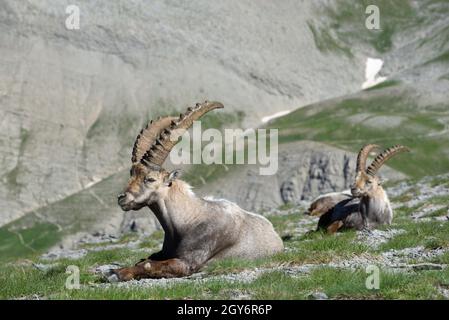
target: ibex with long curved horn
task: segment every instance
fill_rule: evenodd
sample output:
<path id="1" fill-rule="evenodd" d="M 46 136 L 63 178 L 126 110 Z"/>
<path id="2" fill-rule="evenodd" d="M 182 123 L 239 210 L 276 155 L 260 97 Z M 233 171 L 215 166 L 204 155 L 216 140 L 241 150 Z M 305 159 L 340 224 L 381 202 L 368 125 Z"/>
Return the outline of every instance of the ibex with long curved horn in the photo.
<path id="1" fill-rule="evenodd" d="M 393 212 L 387 195 L 385 191 L 382 187 L 377 172 L 384 163 L 399 152 L 408 151 L 410 150 L 406 147 L 398 145 L 387 149 L 376 157 L 369 167 L 366 169 L 366 162 L 370 152 L 381 147 L 374 144 L 368 144 L 361 149 L 357 158 L 356 174 L 355 181 L 351 188 L 351 198 L 345 193 L 335 193 L 322 196 L 313 201 L 310 208 L 317 208 L 313 210 L 320 213 L 320 219 L 318 223 L 318 229 L 325 228 L 329 233 L 333 233 L 342 228 L 354 228 L 358 230 L 374 228 L 382 224 L 391 224 L 393 217 Z"/>
<path id="2" fill-rule="evenodd" d="M 131 279 L 187 276 L 197 271 L 212 259 L 228 257 L 255 258 L 273 254 L 283 250 L 283 243 L 270 222 L 263 217 L 246 211 L 229 201 L 200 198 L 196 197 L 187 183 L 177 179 L 177 171 L 168 172 L 162 166 L 165 160 L 183 132 L 192 126 L 193 122 L 211 110 L 224 107 L 220 102 L 206 102 L 197 105 L 178 117 L 165 117 L 151 122 L 140 133 L 135 142 L 132 154 L 131 176 L 125 191 L 118 196 L 118 202 L 123 210 L 138 210 L 146 206 L 155 214 L 165 233 L 162 250 L 141 261 L 134 266 L 112 270 L 119 280 L 125 281 Z"/>
<path id="3" fill-rule="evenodd" d="M 400 152 L 406 152 L 410 151 L 407 147 L 400 145 L 393 146 L 385 150 L 377 156 L 368 168 L 366 168 L 366 160 L 371 150 L 379 148 L 378 145 L 370 144 L 363 147 L 359 153 L 357 161 L 357 172 L 355 182 L 351 188 L 351 192 L 354 197 L 360 198 L 360 211 L 363 221 L 363 228 L 370 229 L 382 224 L 391 224 L 393 217 L 393 213 L 389 199 L 386 193 L 381 185 L 381 181 L 377 175 L 378 171 L 384 163 Z"/>

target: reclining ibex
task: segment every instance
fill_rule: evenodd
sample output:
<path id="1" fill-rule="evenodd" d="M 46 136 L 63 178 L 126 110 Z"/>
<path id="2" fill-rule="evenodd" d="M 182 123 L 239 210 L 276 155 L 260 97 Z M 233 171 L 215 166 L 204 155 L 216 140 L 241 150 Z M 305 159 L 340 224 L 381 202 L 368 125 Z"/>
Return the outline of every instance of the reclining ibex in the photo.
<path id="1" fill-rule="evenodd" d="M 151 122 L 140 133 L 135 142 L 132 154 L 131 176 L 125 191 L 118 196 L 118 202 L 123 210 L 138 210 L 146 206 L 155 214 L 165 233 L 162 250 L 130 267 L 111 270 L 121 281 L 144 278 L 179 277 L 189 275 L 197 271 L 212 259 L 229 257 L 254 258 L 270 255 L 283 250 L 283 243 L 270 222 L 262 216 L 245 211 L 233 203 L 225 200 L 216 200 L 196 197 L 187 183 L 176 179 L 178 171 L 167 172 L 162 166 L 169 153 L 178 141 L 177 137 L 192 126 L 193 122 L 211 110 L 224 107 L 220 102 L 205 102 L 197 105 L 178 117 L 165 117 Z M 176 131 L 176 137 L 171 136 Z"/>
<path id="2" fill-rule="evenodd" d="M 304 214 L 312 216 L 319 217 L 328 212 L 335 207 L 335 205 L 342 201 L 352 199 L 353 197 L 350 190 L 346 190 L 342 192 L 334 192 L 321 195 L 313 200 L 306 212 Z"/>
<path id="3" fill-rule="evenodd" d="M 370 229 L 382 224 L 391 224 L 393 217 L 393 213 L 389 199 L 386 193 L 381 185 L 381 181 L 377 175 L 378 170 L 382 167 L 383 164 L 395 155 L 401 152 L 407 152 L 411 151 L 406 146 L 396 145 L 385 150 L 377 156 L 368 168 L 366 168 L 366 160 L 371 150 L 379 148 L 379 145 L 369 144 L 362 148 L 359 154 L 357 162 L 357 174 L 354 183 L 351 188 L 351 192 L 354 197 L 360 198 L 360 211 L 362 215 L 363 223 L 363 228 Z"/>
<path id="4" fill-rule="evenodd" d="M 410 151 L 407 147 L 397 145 L 387 149 L 377 156 L 368 168 L 366 168 L 366 160 L 372 150 L 380 148 L 378 145 L 370 144 L 363 147 L 358 155 L 355 181 L 351 188 L 351 193 L 354 198 L 340 199 L 346 196 L 344 193 L 338 193 L 326 195 L 318 198 L 311 204 L 311 208 L 318 208 L 322 207 L 326 210 L 331 207 L 328 211 L 321 215 L 318 225 L 318 229 L 325 228 L 329 233 L 333 233 L 342 228 L 354 228 L 358 230 L 367 229 L 372 229 L 383 224 L 391 224 L 393 217 L 393 212 L 387 195 L 381 185 L 377 172 L 384 163 L 399 152 Z"/>

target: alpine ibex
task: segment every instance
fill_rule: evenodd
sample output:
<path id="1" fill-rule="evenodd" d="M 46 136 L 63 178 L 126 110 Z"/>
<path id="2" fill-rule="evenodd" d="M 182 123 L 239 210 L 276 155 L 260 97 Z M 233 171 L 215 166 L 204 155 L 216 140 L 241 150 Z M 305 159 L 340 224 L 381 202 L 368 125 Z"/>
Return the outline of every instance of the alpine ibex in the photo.
<path id="1" fill-rule="evenodd" d="M 304 214 L 312 216 L 320 217 L 324 214 L 328 212 L 337 204 L 345 200 L 352 199 L 353 197 L 350 190 L 346 190 L 342 192 L 334 192 L 321 195 L 313 200 L 308 209 Z"/>
<path id="2" fill-rule="evenodd" d="M 363 228 L 370 229 L 382 224 L 391 224 L 393 217 L 393 211 L 388 196 L 381 185 L 381 181 L 377 174 L 378 170 L 382 167 L 383 164 L 395 155 L 401 152 L 406 152 L 410 151 L 406 146 L 396 145 L 385 150 L 377 156 L 368 168 L 366 168 L 366 161 L 371 150 L 380 148 L 374 144 L 370 144 L 363 147 L 359 153 L 357 161 L 357 171 L 355 181 L 351 188 L 351 192 L 354 197 L 360 198 L 360 211 L 363 223 Z"/>
<path id="3" fill-rule="evenodd" d="M 351 188 L 351 193 L 352 197 L 348 197 L 345 192 L 328 194 L 317 198 L 311 205 L 309 211 L 314 208 L 314 211 L 321 214 L 318 224 L 318 229 L 325 228 L 329 233 L 333 233 L 342 228 L 354 228 L 358 230 L 374 228 L 382 224 L 391 224 L 393 216 L 393 212 L 387 195 L 381 185 L 381 181 L 377 174 L 378 171 L 384 163 L 399 152 L 408 151 L 410 150 L 406 147 L 398 145 L 387 149 L 376 157 L 369 167 L 366 169 L 366 160 L 372 150 L 380 148 L 378 145 L 370 144 L 363 147 L 358 154 L 355 181 Z"/>
<path id="4" fill-rule="evenodd" d="M 165 233 L 162 250 L 130 267 L 110 270 L 121 281 L 144 278 L 179 277 L 189 275 L 197 271 L 212 259 L 231 257 L 247 258 L 251 259 L 270 255 L 283 250 L 283 243 L 270 222 L 262 216 L 245 211 L 233 203 L 226 200 L 218 200 L 196 197 L 187 183 L 177 179 L 178 171 L 167 172 L 162 166 L 165 160 L 183 132 L 192 126 L 193 122 L 211 110 L 224 107 L 220 102 L 205 102 L 197 105 L 178 117 L 165 117 L 151 122 L 140 133 L 135 142 L 132 154 L 131 176 L 125 191 L 118 196 L 118 202 L 123 210 L 138 210 L 146 206 L 155 214 Z"/>

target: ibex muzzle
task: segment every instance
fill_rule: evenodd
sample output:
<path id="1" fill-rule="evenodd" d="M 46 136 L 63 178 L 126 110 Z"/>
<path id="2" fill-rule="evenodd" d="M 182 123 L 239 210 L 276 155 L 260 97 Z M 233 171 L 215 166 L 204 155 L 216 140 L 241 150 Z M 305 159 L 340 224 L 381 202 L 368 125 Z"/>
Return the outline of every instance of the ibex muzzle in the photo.
<path id="1" fill-rule="evenodd" d="M 168 173 L 168 171 L 151 168 L 139 163 L 137 164 L 133 164 L 131 171 L 131 176 L 125 189 L 124 192 L 118 195 L 118 203 L 124 211 L 134 210 L 138 210 L 145 206 L 151 205 L 153 203 L 164 193 L 165 188 L 167 188 L 169 180 L 174 178 L 175 172 Z"/>

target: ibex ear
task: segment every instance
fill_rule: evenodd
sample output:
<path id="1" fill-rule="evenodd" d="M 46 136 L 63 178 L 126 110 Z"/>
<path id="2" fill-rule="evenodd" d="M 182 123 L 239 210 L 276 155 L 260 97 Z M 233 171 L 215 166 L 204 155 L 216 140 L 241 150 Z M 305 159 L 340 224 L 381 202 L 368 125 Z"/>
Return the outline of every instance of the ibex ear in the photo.
<path id="1" fill-rule="evenodd" d="M 171 186 L 172 182 L 177 179 L 180 173 L 180 170 L 178 169 L 176 169 L 172 171 L 166 176 L 164 183 L 169 186 Z"/>

